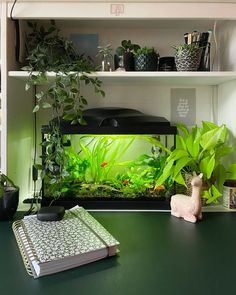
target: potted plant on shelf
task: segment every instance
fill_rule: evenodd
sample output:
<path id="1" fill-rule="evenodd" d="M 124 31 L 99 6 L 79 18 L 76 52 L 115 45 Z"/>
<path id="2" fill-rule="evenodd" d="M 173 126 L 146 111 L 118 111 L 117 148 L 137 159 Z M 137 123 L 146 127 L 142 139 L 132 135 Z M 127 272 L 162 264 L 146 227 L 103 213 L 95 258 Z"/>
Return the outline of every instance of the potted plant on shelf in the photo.
<path id="1" fill-rule="evenodd" d="M 29 72 L 29 77 L 26 83 L 25 89 L 28 90 L 32 87 L 43 84 L 43 88 L 39 89 L 35 88 L 35 106 L 32 112 L 36 112 L 42 109 L 51 109 L 51 120 L 49 124 L 50 128 L 48 139 L 43 144 L 47 154 L 43 160 L 44 165 L 36 165 L 37 169 L 42 169 L 42 178 L 46 175 L 50 180 L 51 184 L 60 184 L 64 177 L 67 175 L 64 170 L 64 165 L 67 161 L 62 140 L 62 136 L 60 128 L 61 120 L 67 120 L 72 124 L 85 125 L 86 123 L 83 117 L 83 109 L 88 104 L 87 100 L 84 96 L 81 88 L 82 84 L 93 86 L 95 93 L 104 97 L 105 93 L 101 88 L 101 81 L 88 75 L 96 69 L 91 61 L 78 53 L 72 42 L 62 36 L 54 21 L 50 21 L 49 29 L 38 25 L 36 23 L 28 22 L 29 28 L 31 29 L 28 35 L 26 44 L 28 53 L 27 62 L 27 66 L 21 68 Z M 52 81 L 48 81 L 47 72 L 55 72 L 55 79 Z M 60 189 L 55 193 L 54 197 L 60 196 Z"/>
<path id="2" fill-rule="evenodd" d="M 194 43 L 190 44 L 181 44 L 177 46 L 172 46 L 175 50 L 175 60 L 177 71 L 197 71 L 199 67 L 201 59 L 202 48 L 197 43 Z"/>
<path id="3" fill-rule="evenodd" d="M 227 177 L 227 171 L 222 162 L 222 158 L 232 152 L 233 148 L 227 145 L 227 138 L 228 130 L 225 125 L 218 126 L 210 122 L 202 121 L 202 127 L 194 126 L 190 132 L 184 124 L 178 125 L 178 134 L 176 137 L 176 147 L 173 151 L 169 151 L 169 157 L 167 158 L 163 172 L 156 184 L 157 187 L 163 184 L 166 179 L 170 177 L 178 184 L 183 187 L 188 187 L 189 181 L 189 177 L 195 173 L 198 174 L 203 173 L 204 189 L 201 197 L 204 198 L 207 204 L 218 201 L 218 200 L 222 195 L 220 191 L 224 182 Z M 235 168 L 231 165 L 231 169 Z"/>
<path id="4" fill-rule="evenodd" d="M 108 44 L 104 46 L 98 46 L 98 55 L 101 56 L 102 59 L 101 64 L 101 71 L 112 71 L 112 60 L 113 56 L 112 53 L 112 49 L 111 44 Z"/>
<path id="5" fill-rule="evenodd" d="M 158 59 L 159 55 L 156 50 L 157 49 L 151 48 L 144 47 L 138 49 L 135 54 L 135 71 L 157 71 L 158 63 Z"/>
<path id="6" fill-rule="evenodd" d="M 119 65 L 119 60 L 120 62 L 122 59 L 123 63 L 123 66 L 125 70 L 126 71 L 134 71 L 135 67 L 134 66 L 134 53 L 141 47 L 137 44 L 134 44 L 130 41 L 132 40 L 124 40 L 121 42 L 121 46 L 120 46 L 116 49 L 115 64 L 118 64 L 118 66 L 116 67 L 121 67 L 122 65 Z"/>
<path id="7" fill-rule="evenodd" d="M 11 220 L 17 209 L 18 204 L 19 200 L 19 187 L 16 186 L 11 179 L 4 174 L 0 172 L 0 221 L 7 220 Z"/>

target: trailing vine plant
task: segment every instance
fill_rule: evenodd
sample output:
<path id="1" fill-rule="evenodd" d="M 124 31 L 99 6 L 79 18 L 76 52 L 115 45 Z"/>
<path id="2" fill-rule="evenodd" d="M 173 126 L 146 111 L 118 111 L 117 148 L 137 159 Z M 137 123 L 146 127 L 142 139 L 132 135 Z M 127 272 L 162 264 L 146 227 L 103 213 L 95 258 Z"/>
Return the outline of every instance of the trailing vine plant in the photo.
<path id="1" fill-rule="evenodd" d="M 28 22 L 29 30 L 26 43 L 27 51 L 27 65 L 21 69 L 29 72 L 29 77 L 24 88 L 27 92 L 33 86 L 44 85 L 43 89 L 35 93 L 35 99 L 36 103 L 33 112 L 37 112 L 41 109 L 51 109 L 51 120 L 49 124 L 49 132 L 47 136 L 47 140 L 42 143 L 44 151 L 43 166 L 37 165 L 37 169 L 42 169 L 42 178 L 47 177 L 50 184 L 60 184 L 67 174 L 64 168 L 67 158 L 64 151 L 63 138 L 60 128 L 61 119 L 69 121 L 73 124 L 86 125 L 86 122 L 83 117 L 83 111 L 88 103 L 87 99 L 83 96 L 81 89 L 82 84 L 91 85 L 96 93 L 102 96 L 106 96 L 101 87 L 101 81 L 97 78 L 88 75 L 96 69 L 91 59 L 79 54 L 72 42 L 63 36 L 53 20 L 51 20 L 48 29 L 33 22 Z M 53 81 L 50 81 L 48 72 L 53 72 Z M 54 197 L 60 197 L 60 189 L 54 193 Z"/>

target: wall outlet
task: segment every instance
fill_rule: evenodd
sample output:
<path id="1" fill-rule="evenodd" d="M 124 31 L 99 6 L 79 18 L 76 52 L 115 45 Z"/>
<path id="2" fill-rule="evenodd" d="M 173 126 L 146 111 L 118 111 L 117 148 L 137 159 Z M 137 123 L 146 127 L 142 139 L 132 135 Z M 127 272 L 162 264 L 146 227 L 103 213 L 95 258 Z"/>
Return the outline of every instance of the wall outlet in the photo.
<path id="1" fill-rule="evenodd" d="M 187 125 L 187 126 L 191 126 L 196 124 L 196 89 L 194 88 L 171 88 L 171 123 L 183 123 Z"/>

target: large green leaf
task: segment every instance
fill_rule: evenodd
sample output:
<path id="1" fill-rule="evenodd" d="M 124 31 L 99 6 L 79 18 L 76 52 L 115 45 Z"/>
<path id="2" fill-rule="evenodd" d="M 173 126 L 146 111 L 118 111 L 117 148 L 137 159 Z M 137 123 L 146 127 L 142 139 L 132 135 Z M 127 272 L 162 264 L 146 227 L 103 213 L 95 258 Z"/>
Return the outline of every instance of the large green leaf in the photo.
<path id="1" fill-rule="evenodd" d="M 227 172 L 229 176 L 227 177 L 230 179 L 236 179 L 236 164 L 231 164 L 228 169 Z"/>
<path id="2" fill-rule="evenodd" d="M 221 143 L 225 143 L 228 133 L 228 128 L 224 125 L 221 126 L 223 130 L 222 131 L 221 138 L 220 136 L 220 141 Z"/>
<path id="3" fill-rule="evenodd" d="M 180 135 L 176 135 L 176 148 L 178 149 L 187 150 L 185 140 Z"/>
<path id="4" fill-rule="evenodd" d="M 200 143 L 204 151 L 205 150 L 210 150 L 215 148 L 221 138 L 223 133 L 225 132 L 224 130 L 224 126 L 220 126 L 222 127 L 216 128 L 214 129 L 209 131 L 202 135 L 202 137 Z"/>
<path id="5" fill-rule="evenodd" d="M 219 197 L 223 196 L 222 195 L 214 185 L 213 184 L 209 190 L 209 197 L 207 201 L 205 202 L 208 204 L 212 203 L 213 202 L 218 202 Z"/>
<path id="6" fill-rule="evenodd" d="M 229 146 L 224 145 L 220 145 L 222 146 L 217 147 L 215 154 L 216 152 L 216 159 L 219 159 L 229 154 L 234 151 L 234 148 Z"/>
<path id="7" fill-rule="evenodd" d="M 184 179 L 181 173 L 179 173 L 174 179 L 176 182 L 186 187 L 186 184 Z"/>
<path id="8" fill-rule="evenodd" d="M 183 157 L 189 156 L 188 152 L 184 150 L 175 149 L 168 158 L 167 160 L 169 161 L 172 160 L 176 161 L 177 160 Z"/>
<path id="9" fill-rule="evenodd" d="M 178 132 L 181 131 L 182 131 L 185 136 L 187 137 L 189 135 L 189 131 L 186 125 L 182 124 L 178 124 L 177 126 Z"/>
<path id="10" fill-rule="evenodd" d="M 176 164 L 174 170 L 174 174 L 173 178 L 175 179 L 177 176 L 186 165 L 192 161 L 192 158 L 191 158 L 187 156 L 180 158 L 177 162 L 176 160 Z"/>
<path id="11" fill-rule="evenodd" d="M 221 164 L 220 164 L 216 166 L 214 170 L 214 179 L 216 179 L 217 184 L 219 188 L 222 187 L 224 182 L 226 178 L 226 171 L 225 167 Z"/>
<path id="12" fill-rule="evenodd" d="M 164 151 L 168 153 L 169 154 L 172 152 L 167 148 L 156 138 L 152 136 L 146 136 L 140 135 L 142 136 L 137 135 L 136 138 L 139 138 L 144 139 L 150 143 L 160 148 Z"/>
<path id="13" fill-rule="evenodd" d="M 188 151 L 193 158 L 196 158 L 198 156 L 200 149 L 199 139 L 197 140 L 196 141 L 193 134 L 191 134 L 187 137 L 186 142 L 186 146 Z"/>
<path id="14" fill-rule="evenodd" d="M 212 156 L 208 156 L 202 159 L 199 165 L 200 170 L 204 175 L 207 179 L 210 179 L 215 166 L 215 155 L 213 154 Z"/>
<path id="15" fill-rule="evenodd" d="M 167 178 L 171 175 L 172 175 L 172 174 L 174 170 L 174 160 L 170 160 L 167 164 L 163 170 L 163 172 L 160 177 L 157 181 L 155 186 L 157 187 L 163 184 Z"/>
<path id="16" fill-rule="evenodd" d="M 203 133 L 205 133 L 209 131 L 215 129 L 220 127 L 215 124 L 211 122 L 207 121 L 203 121 L 202 123 L 202 127 Z"/>

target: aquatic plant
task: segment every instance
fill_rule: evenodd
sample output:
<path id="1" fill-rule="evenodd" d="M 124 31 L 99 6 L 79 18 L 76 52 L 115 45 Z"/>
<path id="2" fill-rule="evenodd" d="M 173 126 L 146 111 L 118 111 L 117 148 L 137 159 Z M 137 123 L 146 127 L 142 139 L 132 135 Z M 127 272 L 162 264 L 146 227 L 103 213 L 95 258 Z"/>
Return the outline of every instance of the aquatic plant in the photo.
<path id="1" fill-rule="evenodd" d="M 165 184 L 155 189 L 156 180 L 161 176 L 168 155 L 165 151 L 169 151 L 161 142 L 160 137 L 155 137 L 151 135 L 93 135 L 77 136 L 71 137 L 71 146 L 65 149 L 65 155 L 67 160 L 64 166 L 67 175 L 60 184 L 52 184 L 46 190 L 59 190 L 64 195 L 100 197 L 109 197 L 113 196 L 118 197 L 139 197 L 147 195 L 152 196 L 158 196 L 164 194 L 173 187 L 173 182 L 170 178 L 166 179 Z M 135 148 L 137 143 L 142 146 L 142 150 L 147 150 L 147 153 L 139 155 Z"/>
<path id="2" fill-rule="evenodd" d="M 121 165 L 121 163 L 118 163 L 119 160 L 129 148 L 135 140 L 135 136 L 130 138 L 124 135 L 120 135 L 98 136 L 94 135 L 89 137 L 85 136 L 81 137 L 79 144 L 81 151 L 81 157 L 85 157 L 89 164 L 86 171 L 86 181 L 91 183 L 101 183 L 108 178 L 111 171 L 113 167 Z M 86 145 L 86 141 L 89 140 L 89 144 Z"/>

